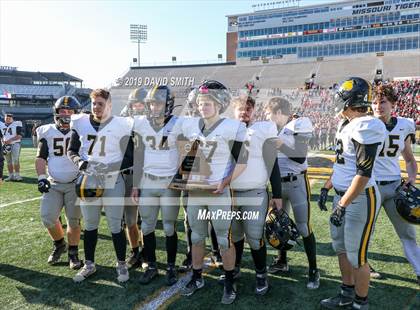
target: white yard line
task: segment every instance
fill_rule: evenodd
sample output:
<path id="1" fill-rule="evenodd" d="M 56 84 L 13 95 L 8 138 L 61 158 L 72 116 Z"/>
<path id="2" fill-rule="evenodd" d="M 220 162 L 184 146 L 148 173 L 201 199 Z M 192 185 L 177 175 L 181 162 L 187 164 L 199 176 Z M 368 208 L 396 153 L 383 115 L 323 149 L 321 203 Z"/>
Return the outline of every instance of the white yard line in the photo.
<path id="1" fill-rule="evenodd" d="M 33 198 L 17 201 L 16 201 L 4 204 L 0 204 L 0 208 L 2 208 L 17 204 L 19 204 L 27 202 L 35 201 L 41 199 L 41 196 Z"/>
<path id="2" fill-rule="evenodd" d="M 191 272 L 190 272 L 178 279 L 178 282 L 174 285 L 168 288 L 163 291 L 155 298 L 146 304 L 141 306 L 138 310 L 153 310 L 158 309 L 165 304 L 165 302 L 171 298 L 180 291 L 183 286 L 185 286 L 190 279 L 191 276 Z"/>
<path id="3" fill-rule="evenodd" d="M 178 282 L 174 285 L 164 290 L 156 297 L 150 301 L 145 304 L 143 304 L 136 310 L 154 310 L 158 309 L 164 305 L 168 300 L 180 292 L 181 288 L 186 285 L 191 278 L 193 272 L 188 272 L 183 276 L 178 278 Z M 211 266 L 210 259 L 209 257 L 205 257 L 204 261 L 204 265 L 203 272 L 209 272 L 216 267 Z"/>

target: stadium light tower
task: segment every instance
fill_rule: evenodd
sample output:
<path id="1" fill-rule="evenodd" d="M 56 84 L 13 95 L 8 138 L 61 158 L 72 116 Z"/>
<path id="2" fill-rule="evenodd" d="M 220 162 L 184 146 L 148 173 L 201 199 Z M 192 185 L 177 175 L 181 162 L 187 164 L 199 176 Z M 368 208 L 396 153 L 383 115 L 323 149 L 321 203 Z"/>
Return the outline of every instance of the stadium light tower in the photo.
<path id="1" fill-rule="evenodd" d="M 145 43 L 147 40 L 147 25 L 135 24 L 130 24 L 130 39 L 133 43 L 137 43 L 138 45 L 138 54 L 137 63 L 139 67 L 140 65 L 140 45 L 141 43 Z"/>

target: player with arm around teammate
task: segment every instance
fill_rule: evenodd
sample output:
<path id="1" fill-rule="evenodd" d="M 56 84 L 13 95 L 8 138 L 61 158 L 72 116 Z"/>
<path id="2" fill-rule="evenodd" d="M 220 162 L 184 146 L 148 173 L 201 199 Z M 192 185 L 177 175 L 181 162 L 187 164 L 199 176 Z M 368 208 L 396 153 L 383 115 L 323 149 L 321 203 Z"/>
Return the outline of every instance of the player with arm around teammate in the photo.
<path id="1" fill-rule="evenodd" d="M 210 175 L 205 179 L 209 184 L 214 186 L 217 190 L 189 190 L 188 197 L 187 215 L 192 231 L 192 251 L 193 273 L 192 278 L 181 291 L 182 295 L 189 296 L 205 285 L 202 275 L 202 269 L 205 252 L 205 241 L 207 234 L 209 220 L 205 218 L 199 218 L 199 214 L 221 211 L 226 213 L 232 211 L 232 204 L 229 183 L 244 170 L 246 163 L 246 157 L 241 155 L 241 150 L 246 134 L 245 125 L 236 120 L 221 118 L 220 114 L 224 112 L 230 102 L 230 93 L 224 85 L 217 81 L 205 81 L 198 89 L 192 90 L 196 93 L 188 97 L 197 102 L 201 118 L 184 119 L 182 133 L 189 142 L 199 141 L 199 148 L 202 152 L 210 168 Z M 235 249 L 230 238 L 231 219 L 219 216 L 211 219 L 216 235 L 222 257 L 225 274 L 224 291 L 221 303 L 226 304 L 232 304 L 236 298 L 236 286 L 234 282 Z"/>
<path id="2" fill-rule="evenodd" d="M 124 221 L 126 225 L 126 230 L 128 239 L 131 249 L 130 253 L 126 261 L 128 268 L 139 268 L 142 264 L 142 243 L 138 223 L 142 224 L 139 215 L 137 203 L 132 203 L 131 194 L 133 186 L 133 169 L 128 169 L 123 172 L 123 176 L 125 184 L 125 188 L 126 204 L 124 208 Z M 127 103 L 123 110 L 121 111 L 120 116 L 129 117 L 133 119 L 138 116 L 145 114 L 145 103 L 144 101 L 147 95 L 147 89 L 143 87 L 134 89 L 130 92 Z M 133 140 L 136 145 L 137 142 L 136 137 L 134 135 Z"/>
<path id="3" fill-rule="evenodd" d="M 63 96 L 57 100 L 54 106 L 54 123 L 41 126 L 37 128 L 38 145 L 37 148 L 37 157 L 35 161 L 35 166 L 38 177 L 38 189 L 42 194 L 40 210 L 42 222 L 47 229 L 50 236 L 53 241 L 53 250 L 47 262 L 52 265 L 56 264 L 59 260 L 61 255 L 67 251 L 67 245 L 64 239 L 64 233 L 59 218 L 62 209 L 64 206 L 67 222 L 68 256 L 69 265 L 71 269 L 79 269 L 81 266 L 81 262 L 78 257 L 78 246 L 80 239 L 80 223 L 81 215 L 80 208 L 76 203 L 75 181 L 79 173 L 78 169 L 74 165 L 67 156 L 66 152 L 68 147 L 71 134 L 70 127 L 70 119 L 71 115 L 79 113 L 80 109 L 80 104 L 76 98 L 71 96 Z"/>
<path id="4" fill-rule="evenodd" d="M 239 277 L 241 260 L 244 248 L 245 236 L 250 248 L 255 267 L 256 277 L 255 293 L 260 296 L 267 293 L 269 289 L 266 264 L 267 249 L 264 239 L 264 227 L 269 205 L 269 200 L 266 183 L 270 180 L 272 191 L 272 199 L 271 204 L 275 207 L 280 209 L 282 205 L 280 172 L 277 163 L 277 153 L 276 148 L 277 128 L 275 123 L 266 121 L 254 121 L 255 101 L 251 96 L 245 96 L 232 99 L 235 118 L 247 125 L 247 140 L 243 143 L 248 153 L 248 160 L 246 168 L 236 179 L 231 182 L 234 210 L 241 213 L 256 214 L 256 218 L 249 219 L 245 218 L 234 218 L 232 224 L 232 236 L 236 254 L 234 275 L 235 279 Z"/>
<path id="5" fill-rule="evenodd" d="M 143 255 L 147 265 L 140 280 L 140 284 L 149 284 L 158 274 L 156 258 L 156 240 L 155 231 L 160 209 L 165 235 L 165 241 L 167 256 L 166 285 L 171 286 L 177 282 L 177 276 L 175 268 L 178 240 L 176 225 L 180 204 L 180 192 L 169 188 L 168 187 L 178 168 L 178 157 L 177 138 L 181 133 L 181 119 L 172 114 L 174 106 L 174 97 L 167 85 L 155 85 L 147 94 L 145 101 L 147 109 L 146 116 L 136 117 L 134 121 L 134 133 L 139 144 L 140 154 L 136 151 L 134 170 L 134 180 L 132 196 L 139 204 L 139 210 L 142 217 L 141 229 L 144 244 Z M 140 168 L 137 164 L 138 156 L 143 158 Z"/>
<path id="6" fill-rule="evenodd" d="M 112 106 L 110 93 L 104 89 L 95 89 L 90 95 L 92 102 L 92 114 L 83 114 L 72 117 L 71 127 L 72 133 L 68 150 L 68 155 L 81 172 L 76 182 L 76 192 L 80 198 L 80 206 L 85 225 L 84 240 L 85 264 L 72 280 L 76 282 L 81 282 L 96 272 L 95 261 L 95 253 L 98 236 L 98 229 L 102 208 L 104 208 L 117 259 L 116 269 L 118 282 L 125 282 L 129 280 L 128 268 L 125 261 L 126 255 L 126 237 L 122 225 L 125 197 L 124 198 L 125 188 L 121 171 L 131 167 L 133 160 L 132 123 L 131 119 L 111 115 Z"/>
<path id="7" fill-rule="evenodd" d="M 269 100 L 267 108 L 267 115 L 269 120 L 276 122 L 279 134 L 277 142 L 278 152 L 278 165 L 281 174 L 283 206 L 288 214 L 291 206 L 296 224 L 299 232 L 303 238 L 303 242 L 309 266 L 307 288 L 310 289 L 317 289 L 320 284 L 320 275 L 317 267 L 316 246 L 316 239 L 310 222 L 311 218 L 311 212 L 310 197 L 311 193 L 309 181 L 307 173 L 308 163 L 307 164 L 308 144 L 312 136 L 313 128 L 311 121 L 306 117 L 300 117 L 296 119 L 290 120 L 291 110 L 291 103 L 282 97 L 274 97 Z M 269 273 L 286 272 L 290 269 L 287 262 L 287 250 L 281 250 L 270 266 Z"/>

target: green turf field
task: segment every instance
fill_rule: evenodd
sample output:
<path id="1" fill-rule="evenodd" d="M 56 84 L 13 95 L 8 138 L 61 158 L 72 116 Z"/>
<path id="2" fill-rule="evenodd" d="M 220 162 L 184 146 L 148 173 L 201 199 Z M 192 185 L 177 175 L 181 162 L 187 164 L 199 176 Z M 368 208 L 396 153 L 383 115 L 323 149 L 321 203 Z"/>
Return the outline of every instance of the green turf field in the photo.
<path id="1" fill-rule="evenodd" d="M 130 273 L 130 281 L 124 285 L 120 285 L 116 282 L 115 259 L 111 238 L 104 217 L 101 222 L 99 239 L 96 254 L 96 261 L 99 267 L 96 275 L 84 283 L 76 285 L 71 279 L 75 272 L 70 270 L 64 264 L 57 266 L 48 266 L 46 261 L 51 249 L 51 242 L 41 223 L 39 216 L 39 204 L 33 160 L 35 155 L 35 149 L 24 148 L 21 156 L 23 183 L 3 183 L 0 187 L 0 309 L 138 309 L 166 289 L 164 279 L 164 265 L 160 265 L 160 277 L 149 286 L 141 286 L 138 281 L 142 271 L 138 270 Z M 340 282 L 337 261 L 331 248 L 329 233 L 328 213 L 321 213 L 315 203 L 319 191 L 320 183 L 315 183 L 312 189 L 312 223 L 318 242 L 318 261 L 321 272 L 321 288 L 315 291 L 307 291 L 306 286 L 306 259 L 303 247 L 297 246 L 289 255 L 291 271 L 284 275 L 269 276 L 271 290 L 266 296 L 257 298 L 254 294 L 254 276 L 249 248 L 245 250 L 243 263 L 242 276 L 238 284 L 238 298 L 234 303 L 235 308 L 242 309 L 282 308 L 286 309 L 319 309 L 318 304 L 321 299 L 336 293 L 337 287 Z M 399 241 L 383 211 L 381 211 L 377 224 L 375 235 L 370 247 L 370 261 L 375 268 L 383 274 L 384 279 L 372 281 L 369 298 L 371 309 L 420 309 L 420 295 L 414 274 L 404 257 Z M 212 268 L 205 277 L 206 287 L 187 299 L 176 294 L 162 306 L 172 309 L 213 309 L 222 308 L 219 302 L 223 291 L 216 281 L 221 272 Z M 179 246 L 178 265 L 183 260 L 186 249 L 182 221 L 183 213 L 181 210 L 177 229 L 180 240 Z M 158 261 L 165 262 L 164 239 L 161 223 L 159 221 L 157 235 L 158 249 L 157 253 Z M 269 263 L 274 253 L 270 248 Z M 27 202 L 14 203 L 23 200 Z"/>

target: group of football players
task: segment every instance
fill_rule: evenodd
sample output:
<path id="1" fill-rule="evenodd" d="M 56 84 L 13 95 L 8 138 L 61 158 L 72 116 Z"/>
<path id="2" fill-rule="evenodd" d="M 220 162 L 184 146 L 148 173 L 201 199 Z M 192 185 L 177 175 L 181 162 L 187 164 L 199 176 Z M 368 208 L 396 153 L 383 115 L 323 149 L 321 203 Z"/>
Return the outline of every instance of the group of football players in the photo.
<path id="1" fill-rule="evenodd" d="M 95 250 L 98 238 L 98 229 L 102 208 L 105 213 L 116 255 L 117 281 L 129 281 L 129 270 L 142 266 L 141 284 L 148 284 L 158 275 L 155 231 L 160 209 L 165 238 L 166 258 L 166 282 L 169 287 L 177 282 L 177 272 L 193 269 L 191 279 L 181 290 L 181 295 L 190 296 L 205 285 L 202 275 L 206 238 L 210 234 L 215 255 L 225 273 L 218 279 L 224 288 L 221 303 L 232 304 L 237 296 L 236 282 L 241 276 L 240 269 L 245 240 L 249 245 L 255 268 L 255 294 L 264 295 L 269 289 L 267 273 L 288 272 L 287 252 L 301 235 L 308 262 L 307 289 L 317 289 L 320 284 L 320 274 L 317 266 L 316 239 L 311 224 L 310 187 L 307 171 L 308 146 L 313 130 L 311 122 L 307 117 L 292 117 L 292 106 L 285 98 L 271 97 L 266 104 L 267 121 L 254 120 L 255 99 L 248 93 L 232 98 L 228 89 L 219 81 L 207 80 L 191 90 L 187 100 L 188 107 L 200 114 L 192 117 L 174 115 L 174 98 L 168 86 L 157 85 L 151 89 L 140 88 L 133 90 L 121 116 L 112 116 L 111 94 L 103 88 L 91 92 L 91 113 L 80 113 L 80 105 L 75 97 L 63 96 L 54 105 L 54 123 L 37 128 L 38 149 L 36 163 L 39 191 L 43 194 L 41 202 L 41 218 L 53 242 L 53 251 L 48 260 L 49 265 L 57 263 L 64 252 L 68 251 L 69 267 L 78 271 L 73 280 L 80 283 L 95 273 Z M 368 309 L 369 265 L 367 261 L 369 242 L 372 236 L 378 212 L 383 205 L 402 243 L 405 255 L 419 278 L 420 274 L 420 249 L 417 245 L 414 226 L 406 222 L 419 223 L 419 212 L 404 213 L 412 207 L 402 198 L 399 209 L 396 197 L 402 193 L 413 195 L 417 172 L 417 166 L 411 147 L 411 140 L 415 132 L 414 122 L 410 119 L 390 117 L 396 97 L 391 87 L 383 85 L 373 89 L 370 83 L 360 78 L 350 78 L 341 84 L 334 101 L 342 121 L 336 134 L 336 157 L 332 175 L 321 190 L 318 203 L 321 210 L 326 210 L 329 189 L 334 189 L 335 193 L 330 221 L 332 244 L 338 257 L 342 279 L 339 295 L 320 301 L 324 308 Z M 182 148 L 197 148 L 207 164 L 208 173 L 200 177 L 205 180 L 206 188 L 184 186 L 182 191 L 171 186 L 175 179 L 183 179 L 179 169 L 185 159 Z M 182 266 L 177 270 L 175 263 L 178 250 L 177 221 L 181 204 L 184 209 L 188 252 Z M 202 211 L 221 211 L 240 213 L 255 212 L 259 215 L 251 220 L 243 218 L 200 218 Z M 268 267 L 265 236 L 270 245 L 278 249 L 278 255 Z M 400 154 L 406 162 L 408 178 L 401 186 Z M 83 217 L 84 264 L 79 258 L 78 251 Z M 63 206 L 67 221 L 67 243 L 59 217 Z M 234 115 L 233 119 L 220 116 L 230 107 Z M 127 237 L 131 252 L 126 258 Z M 292 208 L 294 221 L 288 215 Z M 194 175 L 187 175 L 186 184 Z"/>

